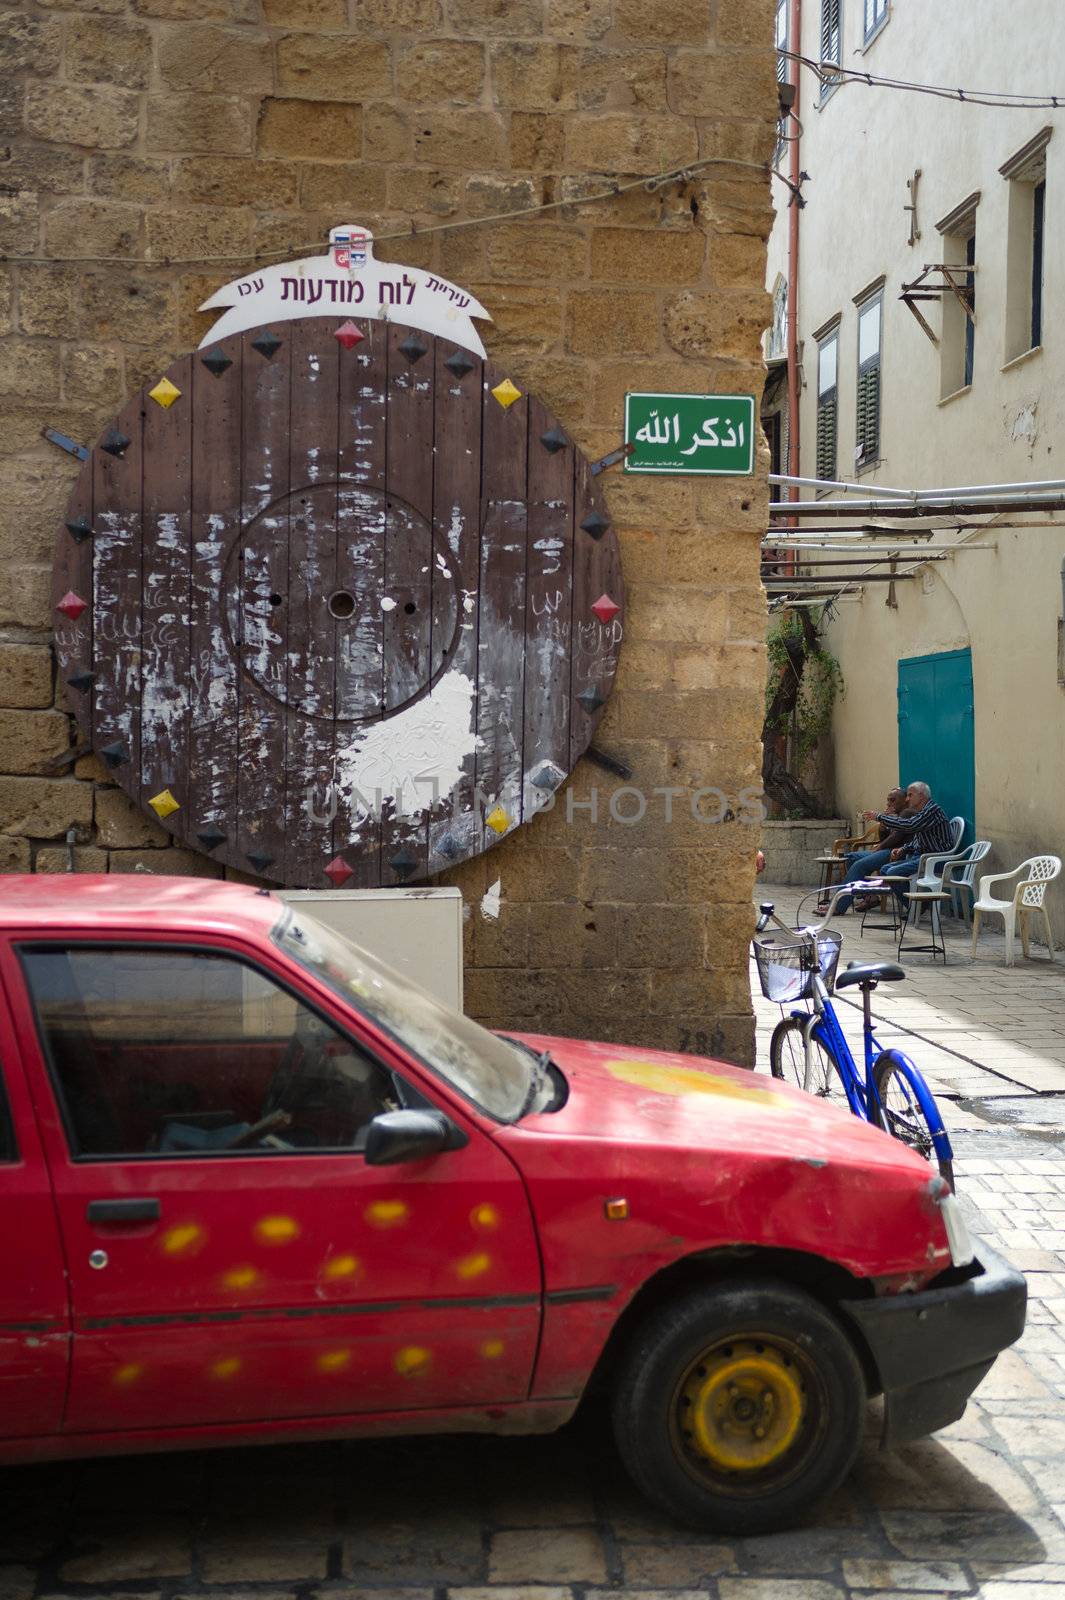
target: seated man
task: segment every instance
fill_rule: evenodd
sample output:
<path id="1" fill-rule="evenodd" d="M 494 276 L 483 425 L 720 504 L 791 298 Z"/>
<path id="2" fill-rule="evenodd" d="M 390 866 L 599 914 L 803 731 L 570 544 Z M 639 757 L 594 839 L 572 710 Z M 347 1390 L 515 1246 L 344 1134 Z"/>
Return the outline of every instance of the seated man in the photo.
<path id="1" fill-rule="evenodd" d="M 906 793 L 910 815 L 905 817 L 865 812 L 866 819 L 893 825 L 896 832 L 902 835 L 904 843 L 893 850 L 886 870 L 893 878 L 910 879 L 918 870 L 921 856 L 931 853 L 947 853 L 953 849 L 954 835 L 951 822 L 941 807 L 932 800 L 930 786 L 923 782 L 913 782 L 908 787 Z M 901 904 L 906 887 L 905 882 L 893 882 L 890 886 Z"/>
<path id="2" fill-rule="evenodd" d="M 866 849 L 847 853 L 848 868 L 842 881 L 846 883 L 864 879 L 882 870 L 890 860 L 892 851 L 905 843 L 904 835 L 897 831 L 893 825 L 898 816 L 908 817 L 912 814 L 906 807 L 906 791 L 895 787 L 888 793 L 885 814 L 891 817 L 892 825 L 881 820 L 879 844 L 875 850 Z M 853 897 L 849 895 L 839 898 L 836 909 L 838 914 L 844 914 L 850 909 Z M 825 895 L 819 904 L 819 913 L 827 910 L 829 896 Z M 871 813 L 865 813 L 867 820 L 871 819 Z"/>

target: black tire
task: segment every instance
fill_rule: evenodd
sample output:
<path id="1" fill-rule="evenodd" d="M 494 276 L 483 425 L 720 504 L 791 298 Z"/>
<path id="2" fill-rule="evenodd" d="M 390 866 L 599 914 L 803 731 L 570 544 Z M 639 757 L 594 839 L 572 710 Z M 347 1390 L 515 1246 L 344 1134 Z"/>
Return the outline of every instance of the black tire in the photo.
<path id="1" fill-rule="evenodd" d="M 805 1053 L 803 1033 L 804 1019 L 797 1017 L 783 1018 L 775 1028 L 770 1042 L 770 1068 L 774 1077 L 804 1089 Z M 845 1090 L 832 1055 L 824 1045 L 813 1041 L 814 1071 L 811 1093 L 842 1105 L 848 1104 Z"/>
<path id="2" fill-rule="evenodd" d="M 898 1068 L 889 1051 L 885 1051 L 873 1065 L 874 1082 L 879 1104 L 879 1122 L 883 1129 L 915 1150 L 936 1167 L 953 1192 L 955 1187 L 952 1161 L 938 1159 L 926 1117 L 906 1077 Z"/>
<path id="3" fill-rule="evenodd" d="M 679 1523 L 714 1533 L 765 1533 L 798 1522 L 813 1504 L 832 1492 L 849 1473 L 862 1440 L 867 1395 L 862 1370 L 850 1340 L 834 1316 L 810 1295 L 782 1281 L 728 1280 L 691 1291 L 651 1313 L 636 1332 L 622 1360 L 613 1400 L 614 1429 L 620 1455 L 642 1493 Z"/>

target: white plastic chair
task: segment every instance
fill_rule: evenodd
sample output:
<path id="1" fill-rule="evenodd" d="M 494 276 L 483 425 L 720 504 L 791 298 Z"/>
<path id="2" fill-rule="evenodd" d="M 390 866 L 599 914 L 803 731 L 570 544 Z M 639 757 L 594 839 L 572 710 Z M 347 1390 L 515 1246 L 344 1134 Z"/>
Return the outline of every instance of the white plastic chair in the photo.
<path id="1" fill-rule="evenodd" d="M 1062 871 L 1062 859 L 1052 855 L 1042 855 L 1026 860 L 1011 872 L 981 877 L 978 896 L 973 905 L 972 928 L 972 952 L 975 957 L 981 914 L 994 914 L 1003 916 L 1006 941 L 1005 965 L 1013 966 L 1013 945 L 1016 924 L 1019 918 L 1023 955 L 1029 957 L 1029 940 L 1028 917 L 1038 911 L 1043 919 L 1051 960 L 1054 953 L 1054 943 L 1045 902 L 1047 887 Z M 1014 879 L 1021 878 L 1011 900 L 1001 900 L 989 894 L 990 885 Z"/>
<path id="2" fill-rule="evenodd" d="M 950 822 L 953 837 L 951 849 L 947 852 L 929 853 L 921 856 L 916 872 L 910 876 L 908 893 L 939 890 L 943 886 L 940 876 L 934 871 L 937 864 L 942 871 L 944 864 L 962 859 L 964 853 L 959 848 L 965 829 L 965 818 L 956 815 Z M 915 922 L 920 911 L 920 902 L 910 901 L 907 919 Z"/>
<path id="3" fill-rule="evenodd" d="M 971 926 L 971 904 L 976 898 L 975 873 L 976 865 L 987 857 L 991 849 L 990 841 L 978 840 L 952 858 L 947 859 L 943 868 L 942 887 L 951 894 L 951 899 L 956 915 L 957 904 L 960 900 L 962 912 L 967 926 Z"/>

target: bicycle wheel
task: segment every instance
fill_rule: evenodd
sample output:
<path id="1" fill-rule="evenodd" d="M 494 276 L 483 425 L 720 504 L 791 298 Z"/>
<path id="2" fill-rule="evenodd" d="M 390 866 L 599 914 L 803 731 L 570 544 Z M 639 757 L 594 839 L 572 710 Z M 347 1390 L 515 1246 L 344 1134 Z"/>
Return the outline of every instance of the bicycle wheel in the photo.
<path id="1" fill-rule="evenodd" d="M 931 1163 L 937 1165 L 940 1173 L 954 1192 L 954 1177 L 952 1161 L 939 1158 L 927 1118 L 909 1078 L 889 1052 L 884 1052 L 874 1064 L 874 1082 L 879 1102 L 881 1127 L 916 1151 Z"/>
<path id="2" fill-rule="evenodd" d="M 790 1017 L 782 1020 L 775 1029 L 770 1043 L 770 1065 L 773 1077 L 795 1084 L 800 1089 L 805 1087 L 805 1063 L 804 1018 Z M 845 1091 L 833 1056 L 826 1046 L 814 1039 L 811 1043 L 812 1056 L 810 1092 L 822 1098 L 829 1098 L 839 1103 L 846 1103 Z"/>

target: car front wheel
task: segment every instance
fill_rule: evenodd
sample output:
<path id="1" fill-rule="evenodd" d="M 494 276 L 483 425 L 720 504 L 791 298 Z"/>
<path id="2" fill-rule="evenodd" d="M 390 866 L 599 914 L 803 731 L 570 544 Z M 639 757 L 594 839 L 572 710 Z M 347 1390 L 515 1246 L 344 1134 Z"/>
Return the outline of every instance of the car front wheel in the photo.
<path id="1" fill-rule="evenodd" d="M 648 1498 L 681 1523 L 716 1532 L 760 1533 L 789 1525 L 841 1483 L 853 1464 L 863 1433 L 866 1389 L 862 1371 L 848 1337 L 831 1313 L 810 1295 L 784 1282 L 732 1280 L 706 1285 L 656 1309 L 638 1329 L 623 1359 L 614 1396 L 614 1427 L 619 1450 L 632 1477 Z"/>

